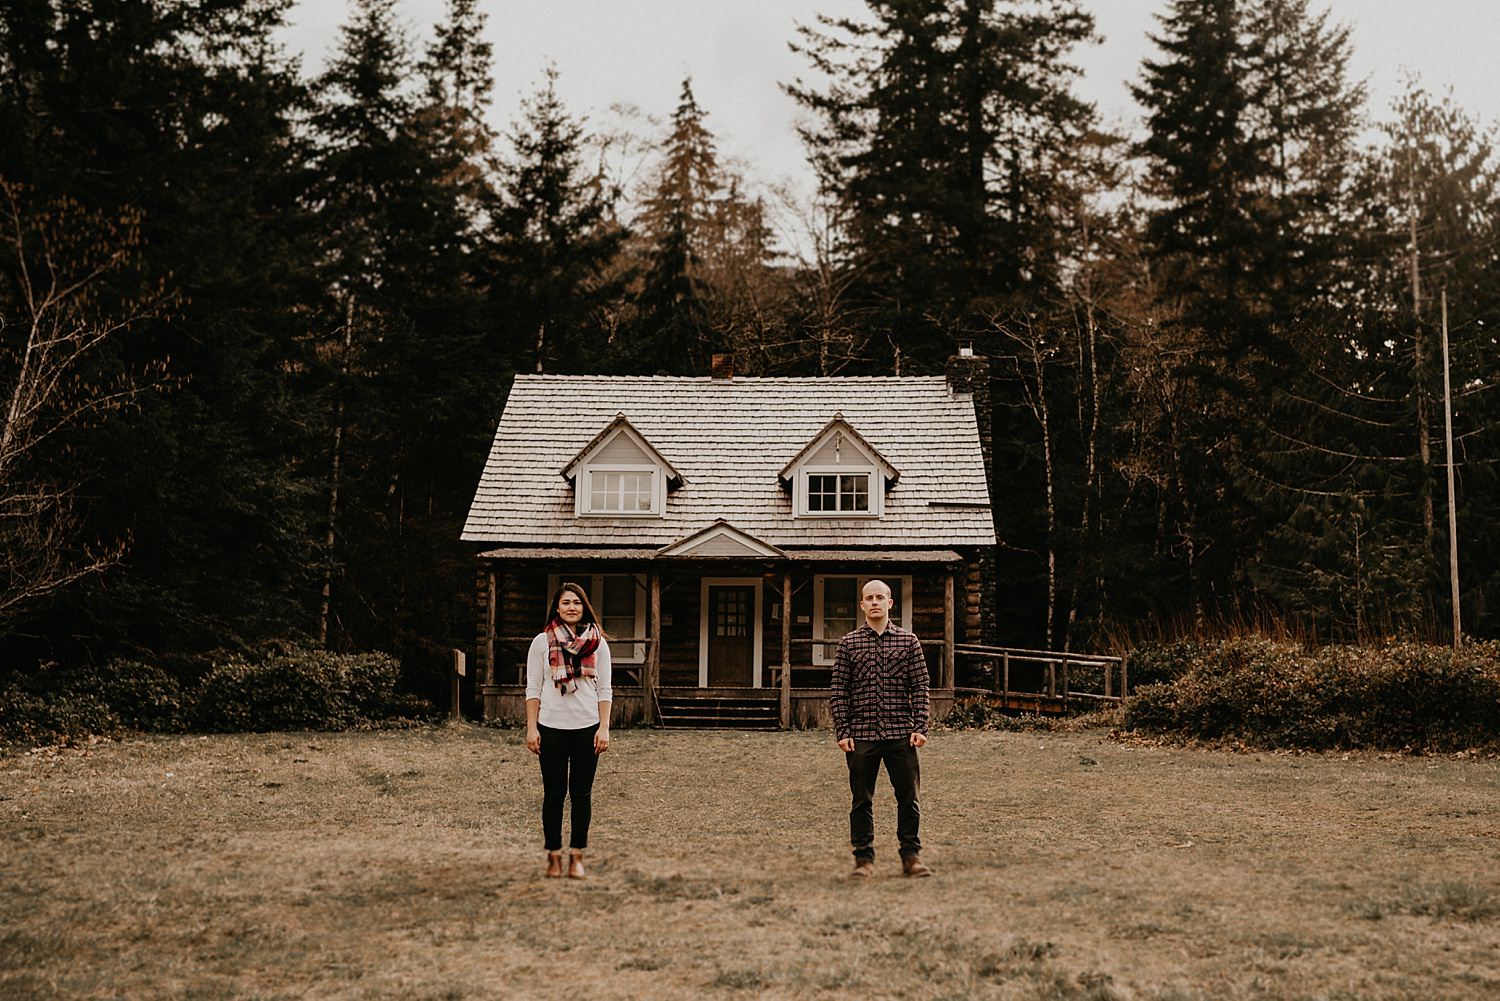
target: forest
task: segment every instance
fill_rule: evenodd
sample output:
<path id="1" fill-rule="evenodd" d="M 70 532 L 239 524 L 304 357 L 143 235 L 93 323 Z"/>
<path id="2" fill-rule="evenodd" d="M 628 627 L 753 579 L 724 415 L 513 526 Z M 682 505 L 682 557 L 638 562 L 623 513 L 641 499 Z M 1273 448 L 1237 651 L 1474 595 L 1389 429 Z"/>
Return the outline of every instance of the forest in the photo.
<path id="1" fill-rule="evenodd" d="M 1314 0 L 1162 0 L 1152 47 L 1132 86 L 1142 119 L 1118 135 L 1076 93 L 1076 54 L 1095 41 L 1093 21 L 1079 0 L 871 0 L 858 20 L 809 15 L 789 39 L 806 71 L 782 85 L 796 100 L 816 193 L 800 198 L 720 153 L 716 137 L 736 130 L 697 101 L 690 78 L 661 99 L 661 116 L 589 120 L 564 104 L 552 69 L 514 109 L 495 108 L 486 18 L 475 0 L 447 0 L 419 45 L 394 0 L 351 0 L 334 53 L 315 76 L 277 41 L 292 0 L 11 0 L 0 20 L 0 675 L 129 656 L 186 672 L 211 654 L 281 643 L 397 656 L 413 689 L 424 692 L 472 635 L 473 552 L 458 536 L 513 374 L 528 372 L 706 375 L 711 353 L 734 352 L 737 376 L 937 374 L 962 342 L 989 360 L 1003 642 L 1062 650 L 1264 627 L 1312 641 L 1452 638 L 1451 555 L 1456 552 L 1463 633 L 1500 637 L 1500 345 L 1500 171 L 1487 124 L 1413 78 L 1392 107 L 1372 107 L 1349 70 L 1350 32 Z M 1449 424 L 1457 533 L 1449 530 Z"/>

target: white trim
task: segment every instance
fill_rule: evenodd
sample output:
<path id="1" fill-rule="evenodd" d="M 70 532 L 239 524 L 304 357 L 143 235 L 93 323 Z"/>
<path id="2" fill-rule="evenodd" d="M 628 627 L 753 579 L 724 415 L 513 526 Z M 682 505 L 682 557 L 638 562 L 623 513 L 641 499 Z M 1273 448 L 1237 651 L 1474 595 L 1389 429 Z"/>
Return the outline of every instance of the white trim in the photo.
<path id="1" fill-rule="evenodd" d="M 812 635 L 815 640 L 823 638 L 824 622 L 825 581 L 829 579 L 855 579 L 857 596 L 861 594 L 864 586 L 871 580 L 879 579 L 890 585 L 899 584 L 898 602 L 900 613 L 899 625 L 908 630 L 912 629 L 913 601 L 913 577 L 909 575 L 892 575 L 835 573 L 831 574 L 816 574 L 813 578 L 813 601 L 814 605 Z M 815 642 L 812 646 L 812 665 L 817 666 L 831 666 L 834 662 L 834 648 Z M 863 622 L 863 614 L 856 599 L 855 628 Z"/>
<path id="2" fill-rule="evenodd" d="M 545 601 L 550 601 L 565 576 L 580 583 L 586 582 L 590 601 L 601 620 L 600 626 L 604 615 L 603 602 L 604 578 L 609 577 L 623 577 L 631 579 L 634 585 L 635 603 L 633 636 L 646 636 L 646 590 L 634 574 L 620 573 L 567 575 L 553 573 L 548 575 Z M 634 643 L 635 654 L 626 656 L 623 646 L 618 649 L 611 647 L 612 662 L 626 664 L 641 664 L 645 662 L 645 643 Z"/>
<path id="3" fill-rule="evenodd" d="M 840 518 L 853 519 L 880 518 L 883 512 L 884 482 L 875 466 L 851 465 L 829 466 L 819 465 L 815 466 L 802 466 L 797 469 L 795 479 L 796 501 L 795 516 L 810 518 Z M 868 511 L 811 511 L 808 506 L 810 485 L 807 478 L 812 475 L 867 475 Z"/>
<path id="4" fill-rule="evenodd" d="M 585 464 L 579 471 L 575 484 L 575 515 L 581 517 L 633 518 L 662 517 L 665 507 L 665 477 L 661 468 L 653 465 Z M 651 508 L 645 511 L 592 510 L 592 476 L 596 471 L 606 473 L 648 473 L 651 477 Z"/>
<path id="5" fill-rule="evenodd" d="M 658 551 L 657 555 L 661 557 L 690 556 L 699 546 L 719 538 L 728 538 L 742 546 L 746 552 L 735 556 L 785 557 L 785 553 L 720 519 L 708 528 L 688 536 Z"/>
<path id="6" fill-rule="evenodd" d="M 699 688 L 708 687 L 709 589 L 711 585 L 730 586 L 754 586 L 754 614 L 752 677 L 752 687 L 760 688 L 762 681 L 763 613 L 762 601 L 763 579 L 759 577 L 703 577 L 700 583 Z"/>
<path id="7" fill-rule="evenodd" d="M 612 433 L 607 435 L 585 454 L 564 470 L 564 476 L 573 471 L 575 517 L 642 518 L 659 518 L 664 515 L 667 489 L 668 468 L 658 461 L 652 461 L 652 456 L 659 456 L 654 447 L 626 421 Z M 651 477 L 651 508 L 646 511 L 592 510 L 592 474 L 596 471 L 614 473 L 649 473 Z M 643 454 L 645 461 L 637 463 L 593 463 L 591 458 L 606 449 L 623 434 Z"/>

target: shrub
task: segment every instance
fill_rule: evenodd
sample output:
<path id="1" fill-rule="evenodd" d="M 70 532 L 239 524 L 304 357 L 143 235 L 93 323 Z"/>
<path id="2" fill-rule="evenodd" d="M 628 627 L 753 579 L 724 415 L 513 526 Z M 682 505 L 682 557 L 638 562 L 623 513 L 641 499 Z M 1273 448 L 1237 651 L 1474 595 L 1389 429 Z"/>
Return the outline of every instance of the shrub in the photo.
<path id="1" fill-rule="evenodd" d="M 293 729 L 335 730 L 390 717 L 425 717 L 432 709 L 423 701 L 395 692 L 400 672 L 400 663 L 386 653 L 340 654 L 292 646 L 255 662 L 234 656 L 213 666 L 200 681 L 192 719 L 199 729 L 224 732 Z"/>
<path id="2" fill-rule="evenodd" d="M 154 730 L 176 730 L 182 727 L 184 698 L 180 685 L 162 669 L 138 661 L 118 660 L 105 665 L 67 669 L 45 666 L 31 674 L 15 676 L 0 694 L 0 741 L 32 743 L 76 740 L 89 735 L 111 735 L 127 729 Z"/>
<path id="3" fill-rule="evenodd" d="M 1125 729 L 1209 740 L 1229 739 L 1264 747 L 1320 749 L 1367 748 L 1418 751 L 1446 751 L 1500 743 L 1500 644 L 1478 644 L 1459 650 L 1410 643 L 1376 647 L 1333 646 L 1310 651 L 1289 643 L 1241 637 L 1208 645 L 1172 681 L 1137 688 L 1124 707 Z"/>
<path id="4" fill-rule="evenodd" d="M 1150 643 L 1136 648 L 1130 654 L 1129 671 L 1132 688 L 1170 682 L 1186 673 L 1212 648 L 1212 644 L 1188 640 L 1179 640 L 1171 642 Z"/>

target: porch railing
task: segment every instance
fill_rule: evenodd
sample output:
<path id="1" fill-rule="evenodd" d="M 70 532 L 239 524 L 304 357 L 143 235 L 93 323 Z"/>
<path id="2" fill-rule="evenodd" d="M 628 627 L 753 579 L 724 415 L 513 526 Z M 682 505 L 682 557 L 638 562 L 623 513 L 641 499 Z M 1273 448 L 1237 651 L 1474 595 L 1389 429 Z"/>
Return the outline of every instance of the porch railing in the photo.
<path id="1" fill-rule="evenodd" d="M 955 655 L 982 664 L 991 673 L 991 686 L 984 688 L 964 688 L 965 692 L 992 694 L 1000 700 L 1003 707 L 1010 707 L 1013 697 L 1026 696 L 1035 701 L 1042 697 L 1059 704 L 1065 712 L 1073 702 L 1115 704 L 1129 693 L 1128 657 L 1058 651 L 1050 651 L 969 644 L 955 644 Z M 1041 665 L 1042 687 L 1013 687 L 1012 667 L 1017 665 Z M 1102 692 L 1075 687 L 1075 681 L 1093 682 L 1097 676 Z M 1118 676 L 1118 694 L 1114 683 Z"/>

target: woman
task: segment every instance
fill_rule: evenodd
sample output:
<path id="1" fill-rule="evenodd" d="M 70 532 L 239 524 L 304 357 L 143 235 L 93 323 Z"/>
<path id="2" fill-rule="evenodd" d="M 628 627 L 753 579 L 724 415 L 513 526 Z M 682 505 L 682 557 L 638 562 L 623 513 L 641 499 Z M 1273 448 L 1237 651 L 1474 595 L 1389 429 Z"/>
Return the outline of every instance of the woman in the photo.
<path id="1" fill-rule="evenodd" d="M 571 796 L 570 852 L 565 875 L 575 879 L 585 878 L 583 859 L 591 817 L 591 794 L 598 756 L 608 748 L 612 696 L 610 650 L 585 592 L 577 583 L 563 583 L 553 596 L 543 632 L 534 638 L 527 657 L 527 748 L 539 756 L 544 788 L 542 823 L 547 855 L 546 877 L 563 877 L 562 832 L 563 799 Z"/>

